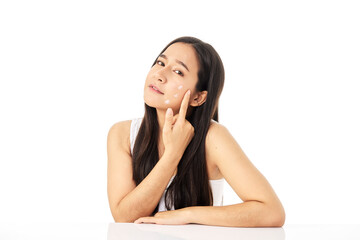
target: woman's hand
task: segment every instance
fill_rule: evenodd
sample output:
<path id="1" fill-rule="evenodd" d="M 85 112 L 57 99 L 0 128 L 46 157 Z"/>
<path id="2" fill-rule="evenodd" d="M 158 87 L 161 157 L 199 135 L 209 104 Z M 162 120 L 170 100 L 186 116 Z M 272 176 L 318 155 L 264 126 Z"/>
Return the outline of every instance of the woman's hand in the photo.
<path id="1" fill-rule="evenodd" d="M 173 112 L 171 108 L 168 108 L 165 117 L 165 121 L 163 129 L 163 141 L 165 149 L 165 152 L 167 152 L 173 156 L 175 156 L 180 160 L 186 148 L 192 139 L 194 135 L 194 129 L 190 122 L 186 120 L 186 114 L 190 97 L 190 90 L 188 90 L 185 95 L 182 101 L 179 112 L 178 116 L 173 117 Z"/>
<path id="2" fill-rule="evenodd" d="M 156 213 L 153 217 L 142 217 L 136 220 L 134 223 L 151 223 L 155 224 L 174 225 L 182 225 L 190 223 L 190 222 L 187 216 L 188 213 L 185 208 L 182 209 L 175 210 L 169 211 L 165 211 Z"/>

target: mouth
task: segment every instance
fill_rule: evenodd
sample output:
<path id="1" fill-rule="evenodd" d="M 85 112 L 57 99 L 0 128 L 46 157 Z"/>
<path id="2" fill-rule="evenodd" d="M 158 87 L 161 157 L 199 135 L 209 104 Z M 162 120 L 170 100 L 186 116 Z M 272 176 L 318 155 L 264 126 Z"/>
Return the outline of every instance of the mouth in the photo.
<path id="1" fill-rule="evenodd" d="M 157 87 L 151 84 L 149 87 L 150 89 L 160 94 L 164 94 L 164 93 L 160 91 Z"/>

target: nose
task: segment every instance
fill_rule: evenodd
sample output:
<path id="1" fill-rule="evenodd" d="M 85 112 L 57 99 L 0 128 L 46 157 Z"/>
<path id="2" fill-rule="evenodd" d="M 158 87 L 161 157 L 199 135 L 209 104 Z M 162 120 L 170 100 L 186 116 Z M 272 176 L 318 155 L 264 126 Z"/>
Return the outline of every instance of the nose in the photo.
<path id="1" fill-rule="evenodd" d="M 160 70 L 155 73 L 155 77 L 157 80 L 158 81 L 161 83 L 166 83 L 167 81 L 166 73 L 164 72 L 166 71 L 164 68 Z"/>

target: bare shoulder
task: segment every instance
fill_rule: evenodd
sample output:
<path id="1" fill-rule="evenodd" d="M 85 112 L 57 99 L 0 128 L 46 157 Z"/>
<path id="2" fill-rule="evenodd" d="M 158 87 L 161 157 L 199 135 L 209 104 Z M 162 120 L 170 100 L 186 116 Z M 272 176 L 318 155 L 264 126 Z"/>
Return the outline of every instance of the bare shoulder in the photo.
<path id="1" fill-rule="evenodd" d="M 113 144 L 125 149 L 130 153 L 130 133 L 131 121 L 133 120 L 127 120 L 123 121 L 120 121 L 113 124 L 110 128 L 108 132 L 108 144 Z"/>
<path id="2" fill-rule="evenodd" d="M 212 141 L 216 139 L 216 138 L 220 136 L 218 135 L 222 136 L 228 134 L 230 134 L 226 127 L 223 125 L 213 120 L 212 120 L 209 127 L 206 138 L 207 141 Z"/>
<path id="3" fill-rule="evenodd" d="M 215 121 L 211 121 L 207 134 L 206 139 L 206 146 L 207 150 L 211 151 L 218 148 L 218 144 L 219 144 L 225 140 L 227 141 L 232 140 L 234 140 L 231 135 L 227 128 L 223 125 Z"/>
<path id="4" fill-rule="evenodd" d="M 215 121 L 211 121 L 207 134 L 206 139 L 206 155 L 209 160 L 219 168 L 220 161 L 226 156 L 234 149 L 239 149 L 240 147 L 236 141 L 227 128 L 223 125 Z"/>
<path id="5" fill-rule="evenodd" d="M 206 136 L 205 147 L 206 158 L 208 163 L 214 169 L 219 169 L 218 166 L 218 159 L 217 155 L 213 154 L 219 149 L 219 146 L 228 133 L 228 131 L 225 126 L 224 126 L 217 122 L 212 120 L 210 123 L 210 125 Z M 221 172 L 220 175 L 218 172 L 217 176 L 222 176 Z"/>

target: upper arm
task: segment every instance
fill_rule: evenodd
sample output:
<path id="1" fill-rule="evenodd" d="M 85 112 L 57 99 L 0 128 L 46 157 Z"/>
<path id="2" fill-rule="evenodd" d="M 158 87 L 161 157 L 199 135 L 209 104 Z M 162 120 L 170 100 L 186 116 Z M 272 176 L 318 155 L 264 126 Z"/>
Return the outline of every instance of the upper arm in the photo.
<path id="1" fill-rule="evenodd" d="M 131 121 L 125 121 L 123 122 L 119 122 L 113 125 L 108 132 L 107 143 L 108 166 L 107 169 L 107 186 L 108 198 L 111 211 L 114 218 L 114 213 L 119 203 L 127 194 L 133 190 L 137 186 L 133 180 L 132 167 L 132 160 L 130 152 L 129 141 L 129 137 L 130 127 Z"/>
<path id="2" fill-rule="evenodd" d="M 213 123 L 210 127 L 206 139 L 206 157 L 216 164 L 218 168 L 226 180 L 236 193 L 244 202 L 247 201 L 253 200 L 266 203 L 280 203 L 276 195 L 271 186 L 265 178 L 250 161 L 236 141 L 225 127 L 217 123 Z"/>

